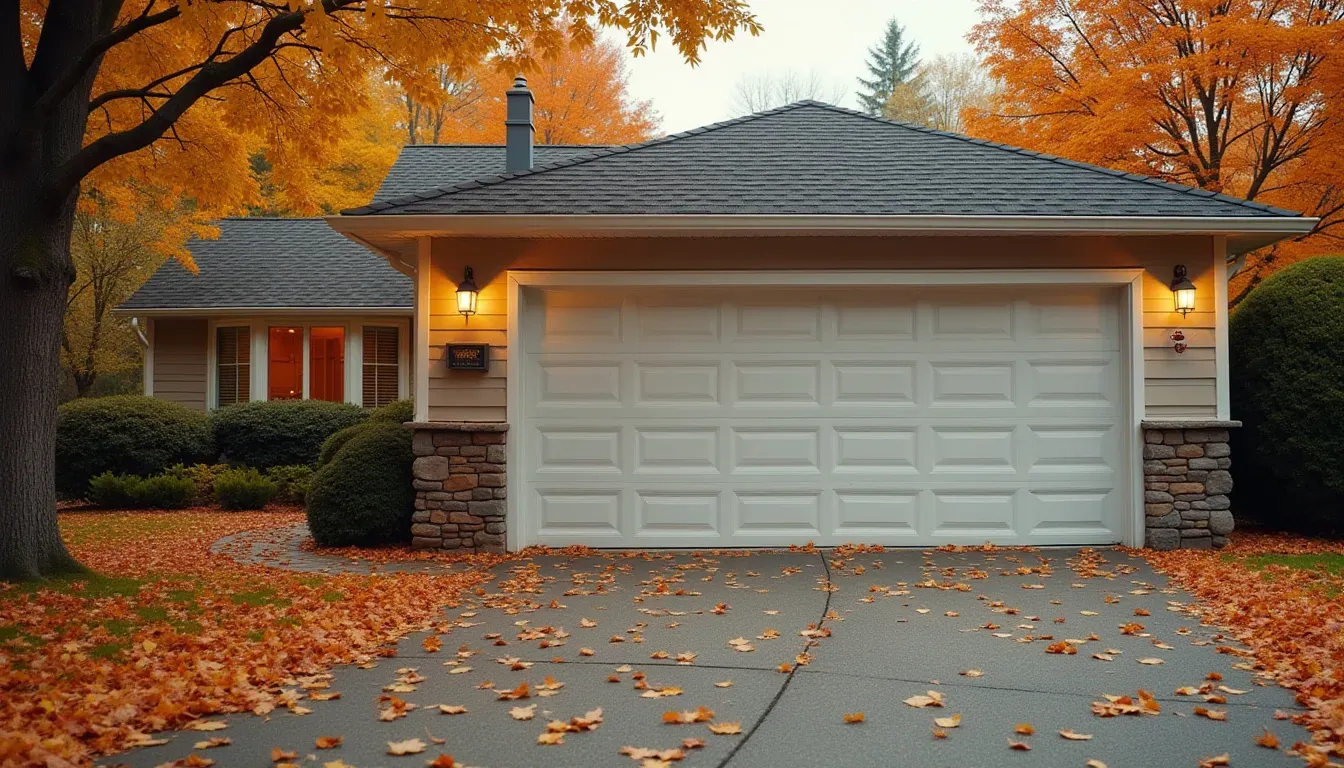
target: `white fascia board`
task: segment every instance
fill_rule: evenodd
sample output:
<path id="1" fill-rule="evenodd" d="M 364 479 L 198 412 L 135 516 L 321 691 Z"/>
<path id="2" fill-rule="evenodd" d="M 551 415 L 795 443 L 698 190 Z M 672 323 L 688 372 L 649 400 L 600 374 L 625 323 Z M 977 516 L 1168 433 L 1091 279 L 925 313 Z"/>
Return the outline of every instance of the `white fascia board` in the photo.
<path id="1" fill-rule="evenodd" d="M 658 215 L 373 215 L 333 216 L 326 219 L 335 230 L 358 240 L 360 235 L 441 236 L 609 236 L 737 234 L 829 234 L 902 233 L 932 235 L 1029 234 L 1163 235 L 1167 234 L 1288 236 L 1310 232 L 1319 220 L 1313 218 L 1280 216 L 1232 217 L 1001 216 L 936 216 Z"/>

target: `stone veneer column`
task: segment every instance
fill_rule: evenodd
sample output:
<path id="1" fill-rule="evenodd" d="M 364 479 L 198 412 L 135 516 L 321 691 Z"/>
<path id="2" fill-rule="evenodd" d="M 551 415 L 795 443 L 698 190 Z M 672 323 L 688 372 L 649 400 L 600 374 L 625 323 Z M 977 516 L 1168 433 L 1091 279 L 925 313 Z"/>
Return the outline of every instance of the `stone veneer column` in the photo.
<path id="1" fill-rule="evenodd" d="M 473 551 L 504 552 L 505 545 L 507 501 L 506 482 L 506 444 L 507 424 L 491 422 L 415 422 L 405 425 L 414 431 L 413 444 L 414 455 L 413 478 L 416 495 L 412 526 L 412 547 L 416 549 L 465 549 Z"/>
<path id="2" fill-rule="evenodd" d="M 1228 429 L 1241 426 L 1237 421 L 1144 421 L 1142 427 L 1144 436 L 1143 459 L 1146 534 L 1145 547 L 1161 550 L 1188 548 L 1206 549 L 1223 547 L 1234 527 L 1229 496 L 1233 486 Z"/>

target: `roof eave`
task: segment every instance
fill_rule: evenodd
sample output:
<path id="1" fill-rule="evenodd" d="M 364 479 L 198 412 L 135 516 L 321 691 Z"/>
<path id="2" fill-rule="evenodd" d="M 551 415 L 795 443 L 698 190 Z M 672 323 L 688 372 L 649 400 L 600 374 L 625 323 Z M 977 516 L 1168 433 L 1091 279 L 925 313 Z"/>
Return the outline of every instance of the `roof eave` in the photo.
<path id="1" fill-rule="evenodd" d="M 687 214 L 633 215 L 470 215 L 448 214 L 369 214 L 326 218 L 332 229 L 361 242 L 392 243 L 425 236 L 456 237 L 615 237 L 765 235 L 865 235 L 897 234 L 920 235 L 1226 235 L 1232 251 L 1255 249 L 1288 237 L 1309 233 L 1319 220 L 1298 216 L 1189 217 L 1095 216 L 976 216 L 942 215 L 894 216 L 840 215 L 715 215 Z M 378 250 L 395 251 L 385 245 Z"/>
<path id="2" fill-rule="evenodd" d="M 343 307 L 213 307 L 207 306 L 185 307 L 152 307 L 142 308 L 119 306 L 111 310 L 115 315 L 161 317 L 184 316 L 252 316 L 260 315 L 277 316 L 317 315 L 321 316 L 342 315 L 371 316 L 400 316 L 413 314 L 413 306 Z"/>

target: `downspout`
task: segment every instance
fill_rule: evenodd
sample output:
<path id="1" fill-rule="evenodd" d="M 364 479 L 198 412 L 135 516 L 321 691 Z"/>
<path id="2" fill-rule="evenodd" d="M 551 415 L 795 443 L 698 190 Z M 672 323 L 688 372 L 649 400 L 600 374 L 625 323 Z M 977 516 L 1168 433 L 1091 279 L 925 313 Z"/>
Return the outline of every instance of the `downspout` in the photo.
<path id="1" fill-rule="evenodd" d="M 139 318 L 133 316 L 130 321 L 131 326 L 135 332 L 139 342 L 143 348 L 148 349 L 150 345 L 150 343 L 146 335 L 140 325 Z"/>

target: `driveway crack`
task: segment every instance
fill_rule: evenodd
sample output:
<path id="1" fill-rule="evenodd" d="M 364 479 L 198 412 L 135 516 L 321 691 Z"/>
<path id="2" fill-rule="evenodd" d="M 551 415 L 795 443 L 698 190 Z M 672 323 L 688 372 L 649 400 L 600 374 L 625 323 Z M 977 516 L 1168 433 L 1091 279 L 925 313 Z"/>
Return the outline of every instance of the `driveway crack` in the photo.
<path id="1" fill-rule="evenodd" d="M 799 665 L 793 664 L 784 682 L 761 714 L 744 735 L 723 759 L 718 764 L 716 768 L 723 768 L 731 762 L 739 751 L 746 745 L 769 716 L 791 684 L 798 673 Z M 833 591 L 825 591 L 825 597 L 821 615 L 818 619 L 817 628 L 823 628 L 826 617 L 829 613 Z M 825 550 L 817 551 L 826 575 L 826 580 L 829 585 L 832 576 Z M 802 652 L 806 652 L 809 641 L 805 641 Z"/>

